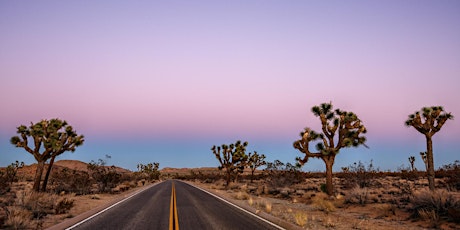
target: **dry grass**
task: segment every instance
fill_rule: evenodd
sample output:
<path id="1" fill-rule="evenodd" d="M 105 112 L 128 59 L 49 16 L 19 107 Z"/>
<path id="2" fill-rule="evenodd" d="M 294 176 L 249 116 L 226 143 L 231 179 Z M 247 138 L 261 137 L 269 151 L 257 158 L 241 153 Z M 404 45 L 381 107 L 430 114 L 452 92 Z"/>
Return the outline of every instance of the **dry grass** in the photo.
<path id="1" fill-rule="evenodd" d="M 327 217 L 323 222 L 323 226 L 327 228 L 335 228 L 336 226 L 336 222 L 334 220 L 333 221 L 331 217 Z"/>
<path id="2" fill-rule="evenodd" d="M 248 202 L 249 205 L 252 206 L 254 205 L 254 201 L 252 197 L 249 197 Z"/>
<path id="3" fill-rule="evenodd" d="M 326 194 L 322 193 L 318 193 L 315 197 L 312 198 L 312 205 L 318 210 L 323 211 L 327 213 L 335 211 L 336 209 L 335 205 L 331 202 Z"/>
<path id="4" fill-rule="evenodd" d="M 392 204 L 379 204 L 375 206 L 376 211 L 377 209 L 378 214 L 378 218 L 394 216 L 396 213 L 396 206 Z"/>
<path id="5" fill-rule="evenodd" d="M 349 192 L 345 198 L 345 202 L 347 203 L 354 204 L 358 204 L 363 205 L 367 203 L 368 199 L 369 192 L 367 188 L 361 188 L 358 186 L 357 186 L 352 189 Z"/>
<path id="6" fill-rule="evenodd" d="M 234 197 L 235 199 L 240 200 L 247 200 L 251 197 L 250 196 L 247 192 L 243 191 L 239 191 L 239 193 L 238 191 Z"/>
<path id="7" fill-rule="evenodd" d="M 306 212 L 302 211 L 297 211 L 294 215 L 294 219 L 296 224 L 302 227 L 304 227 L 308 222 L 308 214 Z"/>
<path id="8" fill-rule="evenodd" d="M 453 208 L 456 209 L 460 208 L 460 200 L 456 197 L 454 193 L 446 190 L 442 190 L 431 191 L 427 189 L 422 189 L 422 190 L 414 192 L 411 198 L 412 208 L 414 212 L 415 216 L 419 216 L 418 210 L 425 210 L 429 212 L 433 211 L 439 215 L 444 216 L 448 216 L 448 210 Z"/>
<path id="9" fill-rule="evenodd" d="M 7 217 L 5 223 L 6 226 L 13 229 L 32 229 L 35 224 L 33 220 L 32 222 L 32 214 L 30 211 L 23 207 L 17 206 L 10 206 L 6 208 Z"/>
<path id="10" fill-rule="evenodd" d="M 265 210 L 267 213 L 271 213 L 272 211 L 272 203 L 270 201 L 266 200 L 265 200 L 264 204 Z"/>
<path id="11" fill-rule="evenodd" d="M 440 217 L 434 210 L 421 209 L 417 211 L 417 212 L 420 218 L 429 222 L 432 226 L 433 227 L 437 228 L 439 227 Z"/>

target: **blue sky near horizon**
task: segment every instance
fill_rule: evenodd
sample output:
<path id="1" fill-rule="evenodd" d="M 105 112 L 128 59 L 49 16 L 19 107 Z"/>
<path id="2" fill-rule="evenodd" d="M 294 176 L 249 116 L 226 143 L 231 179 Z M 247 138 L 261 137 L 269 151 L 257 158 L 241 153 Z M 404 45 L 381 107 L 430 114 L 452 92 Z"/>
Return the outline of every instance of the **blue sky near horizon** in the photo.
<path id="1" fill-rule="evenodd" d="M 424 169 L 418 153 L 425 150 L 425 139 L 414 129 L 403 126 L 407 116 L 425 106 L 441 105 L 456 117 L 460 116 L 460 1 L 251 1 L 76 1 L 72 2 L 52 1 L 28 2 L 0 1 L 0 167 L 17 160 L 33 163 L 32 157 L 22 149 L 14 148 L 8 141 L 19 125 L 57 117 L 67 120 L 78 132 L 86 136 L 85 144 L 73 153 L 64 153 L 60 159 L 75 159 L 87 162 L 111 155 L 109 163 L 135 170 L 137 163 L 158 161 L 161 167 L 185 167 L 218 166 L 210 149 L 213 145 L 228 144 L 239 139 L 249 142 L 249 150 L 266 154 L 270 162 L 277 159 L 293 163 L 295 158 L 302 155 L 291 146 L 304 126 L 319 130 L 319 120 L 309 111 L 313 106 L 332 100 L 334 107 L 355 112 L 366 125 L 369 150 L 363 147 L 343 151 L 336 159 L 335 170 L 359 160 L 369 162 L 372 158 L 377 168 L 394 170 L 403 164 L 408 165 L 408 157 L 415 154 L 417 167 Z M 456 119 L 448 121 L 434 139 L 435 163 L 437 167 L 460 159 L 460 122 Z M 312 160 L 302 168 L 308 171 L 324 170 L 324 164 L 319 160 Z"/>

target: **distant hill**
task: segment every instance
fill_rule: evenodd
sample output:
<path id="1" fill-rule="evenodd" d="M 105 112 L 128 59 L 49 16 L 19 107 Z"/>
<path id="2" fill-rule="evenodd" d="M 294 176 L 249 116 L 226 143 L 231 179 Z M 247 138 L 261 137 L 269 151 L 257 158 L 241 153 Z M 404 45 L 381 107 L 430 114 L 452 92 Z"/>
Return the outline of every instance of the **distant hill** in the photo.
<path id="1" fill-rule="evenodd" d="M 180 174 L 178 175 L 190 174 L 191 171 L 193 171 L 196 173 L 200 172 L 208 174 L 209 173 L 218 173 L 220 172 L 217 167 L 210 167 L 192 168 L 174 168 L 166 167 L 162 169 L 159 171 L 163 174 Z"/>
<path id="2" fill-rule="evenodd" d="M 58 160 L 60 161 L 56 161 L 53 165 L 53 171 L 55 170 L 59 170 L 65 168 L 72 170 L 82 171 L 86 172 L 88 171 L 87 167 L 88 163 L 76 160 Z M 34 177 L 37 168 L 37 164 L 35 163 L 30 165 L 26 165 L 22 168 L 18 170 L 18 176 L 25 178 L 28 178 L 29 180 Z M 116 166 L 115 167 L 117 172 L 122 173 L 129 173 L 132 171 Z M 46 168 L 48 166 L 45 166 L 45 170 Z M 109 167 L 111 166 L 107 166 L 105 167 Z"/>
<path id="3" fill-rule="evenodd" d="M 55 162 L 53 166 L 59 166 L 67 168 L 72 170 L 83 171 L 88 171 L 87 168 L 87 166 L 88 164 L 84 162 L 76 160 L 60 160 L 56 162 Z"/>

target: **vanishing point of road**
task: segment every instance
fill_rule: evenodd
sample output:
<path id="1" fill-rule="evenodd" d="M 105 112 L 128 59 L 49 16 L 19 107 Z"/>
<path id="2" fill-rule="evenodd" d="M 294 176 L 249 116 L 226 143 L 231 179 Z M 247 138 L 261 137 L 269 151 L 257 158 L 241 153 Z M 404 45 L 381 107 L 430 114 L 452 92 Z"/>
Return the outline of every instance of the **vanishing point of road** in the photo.
<path id="1" fill-rule="evenodd" d="M 183 182 L 168 180 L 153 186 L 118 204 L 76 224 L 67 229 L 83 230 L 88 229 L 108 229 L 112 230 L 117 229 L 168 229 L 172 230 L 181 229 L 198 229 L 202 230 L 211 229 L 239 229 L 237 230 L 248 229 L 254 230 L 261 229 L 284 229 L 269 222 L 241 210 L 202 190 Z"/>

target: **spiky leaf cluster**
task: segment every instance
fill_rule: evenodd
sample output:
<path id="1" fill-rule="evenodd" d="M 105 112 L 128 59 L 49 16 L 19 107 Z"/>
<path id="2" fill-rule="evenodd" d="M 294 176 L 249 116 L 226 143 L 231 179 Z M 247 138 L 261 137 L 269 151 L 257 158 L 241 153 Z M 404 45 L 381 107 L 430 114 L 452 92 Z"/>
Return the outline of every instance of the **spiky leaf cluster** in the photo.
<path id="1" fill-rule="evenodd" d="M 338 109 L 334 110 L 331 103 L 324 103 L 319 106 L 315 106 L 311 109 L 314 115 L 320 118 L 322 132 L 318 133 L 308 127 L 302 132 L 300 134 L 301 138 L 293 143 L 293 146 L 306 155 L 303 159 L 297 157 L 297 161 L 302 164 L 306 163 L 310 157 L 321 158 L 325 156 L 336 156 L 341 148 L 352 147 L 356 147 L 360 145 L 365 145 L 366 139 L 365 137 L 361 135 L 367 132 L 365 127 L 361 122 L 357 115 L 352 112 L 343 111 Z M 310 143 L 314 141 L 318 141 L 315 146 L 316 148 L 316 152 L 310 151 Z"/>
<path id="2" fill-rule="evenodd" d="M 11 139 L 11 143 L 17 147 L 21 147 L 33 155 L 37 161 L 42 161 L 50 158 L 50 157 L 59 155 L 66 151 L 74 152 L 77 147 L 83 144 L 84 140 L 84 135 L 77 135 L 76 131 L 65 121 L 58 119 L 52 119 L 50 120 L 43 120 L 34 124 L 33 122 L 29 127 L 22 125 L 17 128 L 17 133 L 20 136 L 13 136 Z M 29 140 L 33 141 L 33 147 L 29 147 Z M 42 153 L 39 152 L 43 149 Z"/>
<path id="3" fill-rule="evenodd" d="M 445 112 L 442 106 L 434 106 L 430 107 L 423 107 L 420 112 L 419 110 L 413 114 L 409 115 L 409 116 L 405 123 L 406 126 L 411 126 L 421 133 L 427 135 L 431 137 L 442 128 L 446 121 L 454 118 L 454 116 L 450 113 Z"/>

